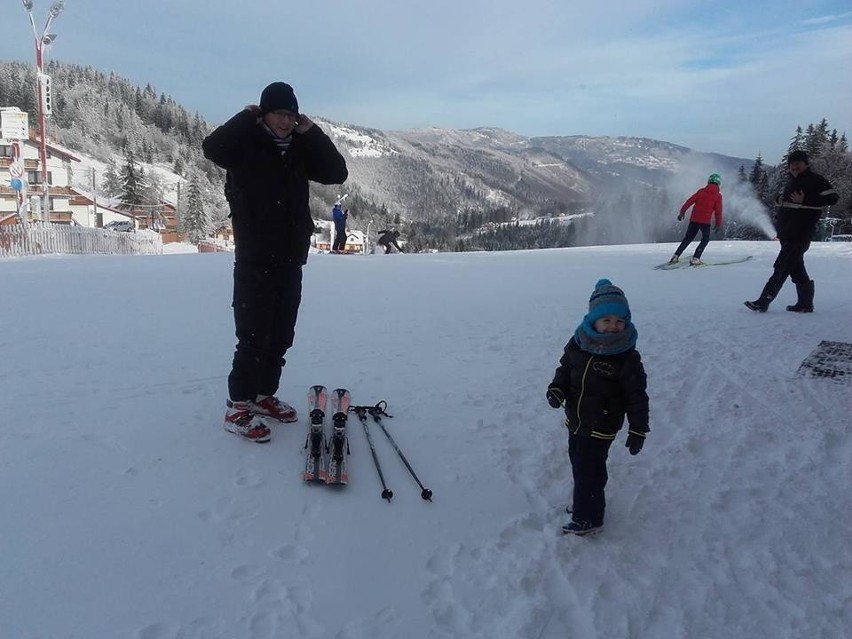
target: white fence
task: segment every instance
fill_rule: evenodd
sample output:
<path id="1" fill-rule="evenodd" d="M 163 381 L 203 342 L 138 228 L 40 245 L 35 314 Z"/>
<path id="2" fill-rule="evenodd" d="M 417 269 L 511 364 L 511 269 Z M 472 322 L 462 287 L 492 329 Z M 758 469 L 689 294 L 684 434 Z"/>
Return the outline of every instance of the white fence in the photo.
<path id="1" fill-rule="evenodd" d="M 26 224 L 0 225 L 0 257 L 22 256 L 48 254 L 119 254 L 123 255 L 144 254 L 162 254 L 163 250 L 160 236 L 153 232 L 119 232 L 97 228 L 92 228 L 35 222 Z"/>

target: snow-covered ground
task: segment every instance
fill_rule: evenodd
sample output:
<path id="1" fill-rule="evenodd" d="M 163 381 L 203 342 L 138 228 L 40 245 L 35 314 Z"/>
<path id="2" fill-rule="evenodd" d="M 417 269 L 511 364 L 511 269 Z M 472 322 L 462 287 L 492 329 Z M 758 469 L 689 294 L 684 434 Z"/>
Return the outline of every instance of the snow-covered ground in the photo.
<path id="1" fill-rule="evenodd" d="M 347 386 L 357 404 L 389 403 L 388 427 L 435 499 L 428 504 L 379 430 L 371 430 L 393 500 L 385 502 L 360 422 L 350 418 L 350 485 L 341 491 L 301 482 L 306 422 L 275 428 L 271 444 L 255 445 L 225 432 L 221 425 L 233 339 L 230 303 L 232 255 L 215 253 L 142 257 L 56 257 L 0 261 L 0 505 L 0 637 L 19 639 L 155 639 L 686 638 L 848 638 L 852 624 L 852 382 L 798 376 L 798 366 L 824 340 L 852 343 L 852 243 L 817 243 L 806 257 L 817 287 L 814 315 L 786 313 L 795 293 L 789 282 L 768 314 L 752 314 L 741 303 L 756 296 L 769 273 L 778 245 L 768 242 L 711 242 L 706 259 L 756 256 L 743 264 L 664 272 L 650 268 L 671 256 L 674 245 L 645 245 L 499 253 L 372 256 L 310 255 L 295 347 L 290 351 L 280 394 L 303 410 L 309 385 Z M 631 304 L 649 380 L 652 432 L 641 455 L 630 457 L 620 436 L 610 454 L 606 531 L 592 539 L 560 536 L 572 485 L 560 412 L 549 408 L 543 396 L 565 342 L 584 314 L 593 284 L 603 276 L 624 288 Z"/>

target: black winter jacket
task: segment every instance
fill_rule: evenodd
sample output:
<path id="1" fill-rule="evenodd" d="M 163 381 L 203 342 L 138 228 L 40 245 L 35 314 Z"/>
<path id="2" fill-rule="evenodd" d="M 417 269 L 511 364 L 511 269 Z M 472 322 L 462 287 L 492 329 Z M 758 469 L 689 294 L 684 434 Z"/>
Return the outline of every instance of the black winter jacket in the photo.
<path id="1" fill-rule="evenodd" d="M 315 231 L 309 208 L 309 180 L 327 184 L 341 184 L 349 177 L 345 161 L 326 134 L 315 124 L 303 134 L 294 133 L 286 154 L 282 156 L 272 137 L 258 122 L 255 113 L 244 110 L 213 131 L 202 143 L 205 157 L 227 170 L 226 195 L 230 205 L 237 260 L 280 265 L 301 265 L 306 263 L 311 234 Z"/>
<path id="2" fill-rule="evenodd" d="M 646 376 L 639 352 L 633 348 L 623 353 L 605 356 L 595 355 L 581 349 L 572 336 L 567 344 L 551 384 L 561 390 L 565 398 L 566 425 L 574 434 L 613 440 L 622 426 L 626 414 L 628 418 L 630 432 L 644 437 L 649 431 L 649 404 L 646 388 Z"/>
<path id="3" fill-rule="evenodd" d="M 777 235 L 779 240 L 791 242 L 806 242 L 810 240 L 815 231 L 824 207 L 836 204 L 839 198 L 838 193 L 823 176 L 806 169 L 796 177 L 790 176 L 778 201 L 779 207 L 777 217 Z M 802 204 L 791 202 L 791 194 L 798 191 L 802 191 L 805 197 Z"/>

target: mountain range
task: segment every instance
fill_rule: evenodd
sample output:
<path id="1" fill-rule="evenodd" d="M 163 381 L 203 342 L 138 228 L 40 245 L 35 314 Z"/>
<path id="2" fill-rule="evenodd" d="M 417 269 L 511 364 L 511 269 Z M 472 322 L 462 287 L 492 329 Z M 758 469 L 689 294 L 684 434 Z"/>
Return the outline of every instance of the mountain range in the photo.
<path id="1" fill-rule="evenodd" d="M 421 248 L 455 248 L 458 237 L 469 237 L 489 225 L 519 221 L 562 220 L 579 214 L 609 210 L 667 210 L 683 201 L 715 171 L 731 184 L 742 166 L 749 171 L 752 161 L 699 151 L 649 138 L 573 136 L 528 137 L 492 127 L 463 130 L 432 128 L 403 131 L 380 131 L 309 114 L 330 134 L 347 159 L 351 175 L 344 187 L 313 186 L 311 204 L 315 218 L 327 218 L 331 204 L 345 192 L 353 217 L 351 227 L 376 230 L 387 224 L 401 226 L 404 232 L 418 237 Z M 198 183 L 211 228 L 226 220 L 222 172 L 201 156 L 200 142 L 213 127 L 204 119 L 148 85 L 143 88 L 123 78 L 88 67 L 51 61 L 47 69 L 53 79 L 54 111 L 47 133 L 50 139 L 102 165 L 121 166 L 129 157 L 145 166 L 147 175 L 161 175 L 163 184 L 173 184 L 183 179 Z M 0 105 L 21 107 L 36 122 L 32 89 L 35 79 L 31 65 L 0 61 Z M 573 238 L 553 236 L 565 229 L 536 230 L 535 237 L 505 247 L 568 245 Z M 158 188 L 168 202 L 170 188 Z M 656 232 L 645 241 L 666 239 Z M 103 175 L 97 176 L 98 184 L 104 185 Z"/>
<path id="2" fill-rule="evenodd" d="M 520 219 L 575 213 L 592 206 L 608 193 L 639 187 L 662 188 L 679 174 L 699 167 L 733 177 L 741 167 L 750 168 L 751 160 L 700 152 L 666 142 L 646 138 L 573 136 L 528 137 L 496 128 L 457 130 L 435 128 L 387 132 L 344 124 L 323 122 L 339 147 L 347 152 L 350 175 L 348 186 L 393 210 L 405 211 L 405 217 L 417 220 L 434 218 L 468 209 L 507 209 Z"/>

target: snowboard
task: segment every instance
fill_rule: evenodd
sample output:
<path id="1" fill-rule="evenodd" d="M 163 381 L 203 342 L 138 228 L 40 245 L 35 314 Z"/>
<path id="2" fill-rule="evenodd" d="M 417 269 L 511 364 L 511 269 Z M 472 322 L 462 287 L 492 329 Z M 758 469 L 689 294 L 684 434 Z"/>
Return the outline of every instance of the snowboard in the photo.
<path id="1" fill-rule="evenodd" d="M 666 263 L 654 266 L 654 270 L 673 270 L 681 268 L 700 268 L 706 266 L 718 266 L 736 264 L 745 262 L 750 260 L 754 257 L 750 255 L 740 258 L 721 261 L 714 261 L 710 262 L 706 261 L 702 264 L 693 266 L 689 264 L 689 259 L 684 259 L 676 263 Z"/>

